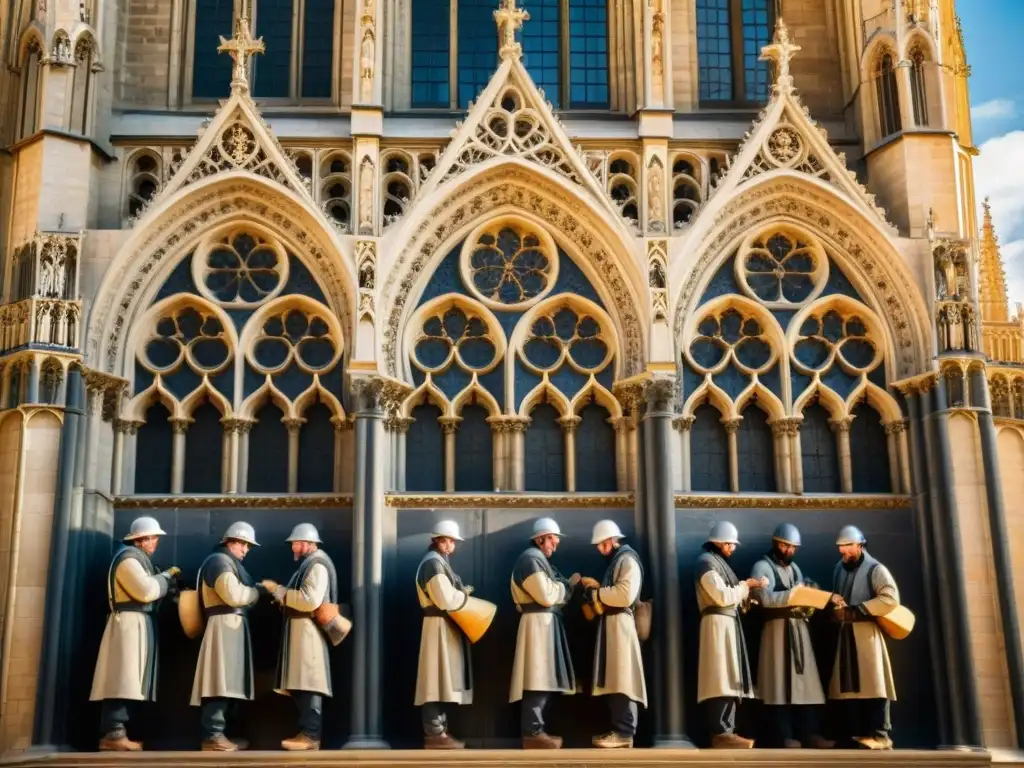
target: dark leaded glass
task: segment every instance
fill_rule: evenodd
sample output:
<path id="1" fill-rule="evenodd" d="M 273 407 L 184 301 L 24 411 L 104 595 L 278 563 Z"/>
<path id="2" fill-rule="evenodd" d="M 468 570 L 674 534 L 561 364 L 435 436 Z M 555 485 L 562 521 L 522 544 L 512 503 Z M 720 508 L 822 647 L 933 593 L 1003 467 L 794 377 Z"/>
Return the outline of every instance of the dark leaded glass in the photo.
<path id="1" fill-rule="evenodd" d="M 569 108 L 607 109 L 609 105 L 608 70 L 608 25 L 607 0 L 569 0 Z M 549 92 L 549 98 L 557 105 L 556 101 Z"/>
<path id="2" fill-rule="evenodd" d="M 434 108 L 446 108 L 450 106 L 450 16 L 447 3 L 440 3 L 436 0 L 412 0 L 411 102 L 413 107 Z"/>
<path id="3" fill-rule="evenodd" d="M 523 62 L 532 78 L 538 87 L 544 90 L 546 97 L 557 109 L 559 105 L 560 87 L 560 0 L 523 0 L 522 6 L 530 15 L 530 22 L 524 25 L 521 36 L 523 51 Z"/>
<path id="4" fill-rule="evenodd" d="M 699 97 L 701 101 L 731 101 L 733 97 L 732 70 L 732 45 L 730 21 L 730 0 L 697 0 L 697 33 L 699 76 Z"/>
<path id="5" fill-rule="evenodd" d="M 217 52 L 221 36 L 230 37 L 232 33 L 233 0 L 199 0 L 196 4 L 192 95 L 198 99 L 212 99 L 225 98 L 229 95 L 232 66 L 230 58 Z"/>
<path id="6" fill-rule="evenodd" d="M 742 0 L 743 65 L 744 69 L 745 101 L 762 102 L 767 100 L 771 77 L 769 62 L 760 60 L 761 49 L 771 42 L 772 33 L 770 14 L 770 0 Z"/>
<path id="7" fill-rule="evenodd" d="M 471 100 L 475 100 L 478 94 L 488 82 L 495 68 L 497 61 L 497 32 L 493 16 L 496 5 L 492 0 L 459 0 L 458 9 L 458 63 L 459 107 L 466 107 Z"/>
<path id="8" fill-rule="evenodd" d="M 303 33 L 302 87 L 300 96 L 311 99 L 327 99 L 331 97 L 332 83 L 335 0 L 306 0 L 304 8 Z"/>
<path id="9" fill-rule="evenodd" d="M 257 4 L 255 36 L 263 38 L 265 45 L 265 53 L 254 58 L 253 83 L 253 93 L 255 97 L 286 98 L 290 96 L 290 83 L 292 40 L 292 25 L 293 5 L 292 0 L 258 0 Z"/>

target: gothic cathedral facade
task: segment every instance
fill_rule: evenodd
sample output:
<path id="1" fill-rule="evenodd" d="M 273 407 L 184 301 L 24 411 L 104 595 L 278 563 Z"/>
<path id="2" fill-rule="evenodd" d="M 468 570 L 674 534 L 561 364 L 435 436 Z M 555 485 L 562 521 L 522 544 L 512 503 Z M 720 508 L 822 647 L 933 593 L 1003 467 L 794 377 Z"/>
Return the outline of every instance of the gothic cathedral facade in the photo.
<path id="1" fill-rule="evenodd" d="M 0 751 L 95 741 L 87 688 L 106 610 L 105 571 L 113 547 L 136 515 L 153 514 L 169 534 L 155 557 L 190 577 L 227 524 L 247 519 L 264 545 L 245 565 L 285 579 L 292 558 L 282 540 L 295 522 L 316 522 L 341 574 L 341 597 L 357 628 L 338 655 L 327 745 L 358 738 L 395 747 L 418 740 L 412 705 L 418 625 L 412 575 L 431 523 L 441 515 L 459 520 L 467 539 L 463 562 L 477 593 L 501 605 L 492 634 L 467 736 L 500 747 L 516 730 L 505 701 L 515 615 L 509 611 L 508 572 L 534 516 L 554 515 L 571 535 L 612 516 L 656 564 L 649 577 L 662 632 L 653 637 L 646 744 L 693 730 L 695 629 L 690 567 L 709 525 L 725 518 L 738 524 L 751 558 L 780 521 L 804 530 L 805 569 L 829 581 L 839 527 L 855 522 L 893 571 L 918 627 L 892 654 L 900 699 L 892 706 L 898 745 L 1014 747 L 1024 742 L 1024 667 L 1017 595 L 1024 592 L 1024 514 L 1011 506 L 1024 492 L 1024 312 L 1011 317 L 992 220 L 977 221 L 965 52 L 953 0 L 22 0 L 9 0 L 0 18 L 0 419 Z M 161 620 L 161 692 L 146 740 L 172 747 L 194 736 L 172 725 L 186 707 L 196 651 L 171 615 Z M 269 687 L 277 618 L 270 612 L 252 619 L 258 689 Z M 267 692 L 249 708 L 253 731 L 273 732 L 281 705 Z M 590 567 L 591 547 L 567 536 L 565 572 Z"/>

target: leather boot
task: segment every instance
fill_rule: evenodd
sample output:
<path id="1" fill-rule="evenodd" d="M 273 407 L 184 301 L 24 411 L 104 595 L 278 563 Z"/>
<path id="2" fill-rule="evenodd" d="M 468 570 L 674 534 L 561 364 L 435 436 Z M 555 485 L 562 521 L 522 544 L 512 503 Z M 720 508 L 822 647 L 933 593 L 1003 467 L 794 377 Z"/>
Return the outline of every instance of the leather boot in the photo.
<path id="1" fill-rule="evenodd" d="M 712 736 L 711 745 L 713 749 L 751 749 L 754 745 L 754 741 L 742 737 L 734 733 L 729 733 L 725 734 L 717 734 Z"/>
<path id="2" fill-rule="evenodd" d="M 622 735 L 614 731 L 593 738 L 592 742 L 595 747 L 610 749 L 613 748 L 631 748 L 633 745 L 633 738 Z"/>
<path id="3" fill-rule="evenodd" d="M 142 751 L 142 743 L 130 741 L 124 733 L 120 734 L 109 734 L 99 740 L 99 751 Z"/>
<path id="4" fill-rule="evenodd" d="M 523 749 L 559 749 L 562 745 L 562 738 L 542 732 L 531 736 L 523 736 Z"/>
<path id="5" fill-rule="evenodd" d="M 807 747 L 814 749 L 832 749 L 835 745 L 835 741 L 826 739 L 819 735 L 812 735 L 807 740 Z"/>
<path id="6" fill-rule="evenodd" d="M 882 737 L 872 736 L 867 737 L 854 737 L 853 741 L 870 750 L 889 750 L 893 749 L 893 744 L 890 738 L 886 736 Z"/>
<path id="7" fill-rule="evenodd" d="M 290 739 L 286 739 L 281 742 L 282 748 L 289 751 L 315 751 L 320 749 L 320 740 L 314 740 L 308 735 L 304 733 L 300 733 Z"/>
<path id="8" fill-rule="evenodd" d="M 201 745 L 201 751 L 230 752 L 239 750 L 239 745 L 229 740 L 222 734 L 218 734 L 213 737 L 205 739 Z"/>
<path id="9" fill-rule="evenodd" d="M 454 739 L 449 733 L 445 732 L 439 735 L 424 736 L 424 749 L 445 749 L 449 750 L 456 749 L 464 749 L 465 743 Z"/>

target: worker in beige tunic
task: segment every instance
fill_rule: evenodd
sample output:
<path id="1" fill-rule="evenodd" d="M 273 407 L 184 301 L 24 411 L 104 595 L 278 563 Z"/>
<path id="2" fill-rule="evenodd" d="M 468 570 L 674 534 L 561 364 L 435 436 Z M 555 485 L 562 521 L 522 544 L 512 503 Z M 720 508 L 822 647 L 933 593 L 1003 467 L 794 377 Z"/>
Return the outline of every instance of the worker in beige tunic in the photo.
<path id="1" fill-rule="evenodd" d="M 833 584 L 834 620 L 841 625 L 828 695 L 828 699 L 844 710 L 842 720 L 846 728 L 846 735 L 855 743 L 870 749 L 892 749 L 893 745 L 890 735 L 889 703 L 896 699 L 895 685 L 884 636 L 866 605 L 874 600 L 893 607 L 901 604 L 898 588 L 889 570 L 866 551 L 866 536 L 857 528 L 849 524 L 840 531 L 837 542 L 841 558 L 835 567 Z"/>
<path id="2" fill-rule="evenodd" d="M 254 689 L 251 640 L 247 611 L 269 590 L 262 584 L 256 584 L 241 563 L 251 547 L 258 546 L 253 527 L 246 522 L 236 522 L 229 526 L 214 552 L 208 556 L 199 569 L 197 589 L 205 621 L 205 627 L 196 668 L 191 698 L 191 706 L 201 706 L 201 750 L 206 751 L 234 751 L 248 747 L 243 739 L 229 740 L 225 734 L 229 712 L 237 701 L 254 699 Z"/>
<path id="3" fill-rule="evenodd" d="M 582 577 L 574 573 L 571 579 L 565 579 L 549 561 L 557 548 L 561 534 L 558 524 L 550 518 L 540 518 L 534 525 L 531 545 L 519 557 L 514 566 L 510 585 L 513 600 L 520 615 L 509 702 L 521 701 L 521 731 L 524 749 L 556 749 L 561 747 L 562 739 L 545 732 L 545 712 L 553 693 L 572 694 L 576 693 L 576 681 L 562 615 L 563 606 L 568 603 Z"/>
<path id="4" fill-rule="evenodd" d="M 473 699 L 473 682 L 469 640 L 448 614 L 464 607 L 473 588 L 465 586 L 450 565 L 450 556 L 455 553 L 457 542 L 463 541 L 457 522 L 445 520 L 437 523 L 432 529 L 430 547 L 418 566 L 416 577 L 416 592 L 423 615 L 417 677 L 415 705 L 420 707 L 425 749 L 461 749 L 465 745 L 452 737 L 448 731 L 447 708 L 452 705 L 470 705 Z"/>
<path id="5" fill-rule="evenodd" d="M 284 609 L 285 619 L 276 677 L 275 691 L 293 697 L 299 710 L 299 734 L 281 742 L 284 749 L 292 751 L 311 751 L 320 749 L 322 730 L 322 697 L 332 695 L 331 673 L 327 639 L 313 617 L 313 613 L 326 601 L 337 604 L 338 596 L 336 569 L 331 559 L 319 547 L 322 542 L 316 528 L 307 522 L 295 526 L 289 538 L 294 558 L 301 563 L 286 586 L 279 586 L 274 589 L 274 599 Z"/>
<path id="6" fill-rule="evenodd" d="M 647 696 L 641 650 L 634 615 L 634 607 L 639 597 L 643 580 L 643 572 L 638 553 L 620 540 L 624 537 L 615 521 L 601 520 L 594 526 L 591 542 L 609 562 L 602 580 L 596 587 L 584 578 L 587 601 L 596 607 L 600 616 L 595 649 L 593 696 L 605 696 L 610 711 L 612 730 L 593 739 L 593 745 L 603 748 L 632 748 L 638 720 L 638 703 L 646 708 Z"/>
<path id="7" fill-rule="evenodd" d="M 736 714 L 741 699 L 754 697 L 747 650 L 740 615 L 751 589 L 767 587 L 767 579 L 750 578 L 740 582 L 728 561 L 739 544 L 738 531 L 732 523 L 722 521 L 713 526 L 697 561 L 694 575 L 697 601 L 701 616 L 699 642 L 698 703 L 703 703 L 713 748 L 751 748 L 754 742 L 735 733 Z"/>
<path id="8" fill-rule="evenodd" d="M 176 566 L 159 573 L 151 560 L 164 531 L 153 517 L 140 517 L 134 521 L 113 559 L 108 572 L 107 587 L 109 613 L 99 650 L 90 697 L 90 701 L 102 701 L 100 751 L 139 751 L 143 745 L 128 739 L 126 728 L 133 702 L 157 700 L 158 648 L 154 614 L 163 597 L 176 590 L 176 578 L 180 571 Z"/>
<path id="9" fill-rule="evenodd" d="M 754 588 L 751 594 L 760 606 L 759 612 L 764 622 L 760 646 L 757 681 L 757 697 L 764 703 L 765 723 L 769 743 L 764 746 L 794 748 L 805 746 L 817 748 L 831 748 L 835 743 L 820 736 L 821 713 L 825 700 L 808 626 L 810 613 L 807 608 L 789 606 L 792 589 L 800 585 L 817 586 L 807 580 L 794 559 L 802 540 L 796 525 L 782 523 L 774 530 L 771 550 L 752 567 L 751 578 L 768 580 L 767 586 Z"/>

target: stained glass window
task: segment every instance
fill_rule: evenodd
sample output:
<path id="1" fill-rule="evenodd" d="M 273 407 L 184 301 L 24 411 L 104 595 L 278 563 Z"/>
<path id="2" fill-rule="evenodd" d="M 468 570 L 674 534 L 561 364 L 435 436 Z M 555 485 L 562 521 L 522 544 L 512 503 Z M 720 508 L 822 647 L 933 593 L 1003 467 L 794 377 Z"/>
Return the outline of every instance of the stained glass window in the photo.
<path id="1" fill-rule="evenodd" d="M 430 108 L 446 108 L 450 106 L 450 11 L 447 3 L 439 3 L 435 0 L 412 0 L 411 102 L 413 107 Z"/>
<path id="2" fill-rule="evenodd" d="M 293 11 L 292 0 L 258 0 L 257 7 L 255 36 L 263 38 L 266 50 L 262 55 L 254 57 L 253 92 L 255 97 L 287 98 L 290 94 L 290 78 L 292 43 L 292 17 Z"/>
<path id="3" fill-rule="evenodd" d="M 301 97 L 306 98 L 329 99 L 332 94 L 333 48 L 335 26 L 334 21 L 334 0 L 305 0 L 304 6 Z"/>
<path id="4" fill-rule="evenodd" d="M 195 28 L 192 95 L 196 99 L 213 99 L 226 98 L 230 91 L 230 82 L 232 70 L 230 58 L 217 52 L 221 36 L 230 37 L 232 32 L 233 0 L 197 0 L 195 11 Z"/>
<path id="5" fill-rule="evenodd" d="M 545 91 L 546 97 L 555 107 L 559 107 L 560 82 L 560 0 L 523 0 L 522 6 L 530 15 L 530 21 L 523 26 L 521 37 L 524 64 L 537 86 Z"/>
<path id="6" fill-rule="evenodd" d="M 771 72 L 768 61 L 760 61 L 761 49 L 771 41 L 773 24 L 771 0 L 697 0 L 697 31 L 699 78 L 699 94 L 701 102 L 760 103 L 767 99 L 771 80 Z"/>
<path id="7" fill-rule="evenodd" d="M 471 100 L 475 100 L 479 92 L 485 87 L 497 65 L 497 30 L 494 19 L 493 13 L 497 6 L 493 0 L 458 0 L 458 84 L 459 106 L 466 107 Z"/>

